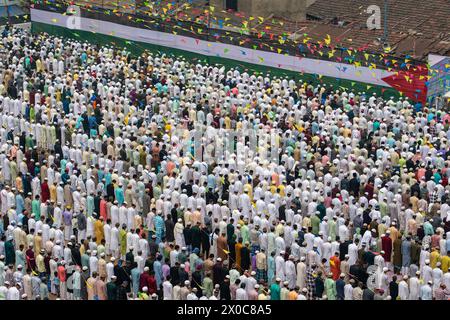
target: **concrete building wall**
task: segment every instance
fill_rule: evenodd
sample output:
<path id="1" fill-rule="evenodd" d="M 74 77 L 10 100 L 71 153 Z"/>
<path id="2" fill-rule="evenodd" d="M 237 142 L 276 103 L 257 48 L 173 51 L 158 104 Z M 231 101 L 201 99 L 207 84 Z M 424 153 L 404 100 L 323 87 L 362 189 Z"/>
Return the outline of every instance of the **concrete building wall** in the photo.
<path id="1" fill-rule="evenodd" d="M 224 3 L 226 2 L 223 0 L 210 0 L 210 5 L 214 7 L 219 8 L 223 10 L 225 6 Z"/>
<path id="2" fill-rule="evenodd" d="M 255 4 L 255 0 L 237 0 L 238 2 L 238 11 L 244 12 L 245 13 L 249 15 L 255 15 L 255 8 L 258 6 Z"/>
<path id="3" fill-rule="evenodd" d="M 290 20 L 297 21 L 306 20 L 306 4 L 307 0 L 278 0 L 270 1 L 265 0 L 264 2 L 269 2 L 262 5 L 261 10 L 267 9 L 266 14 L 273 14 L 280 17 L 286 18 Z"/>

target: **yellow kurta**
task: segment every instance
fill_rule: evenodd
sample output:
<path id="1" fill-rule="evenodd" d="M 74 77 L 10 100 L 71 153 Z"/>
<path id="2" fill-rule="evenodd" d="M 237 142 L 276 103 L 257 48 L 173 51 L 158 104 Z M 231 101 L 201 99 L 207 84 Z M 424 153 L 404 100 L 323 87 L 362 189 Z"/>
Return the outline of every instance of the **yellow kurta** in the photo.
<path id="1" fill-rule="evenodd" d="M 441 260 L 441 269 L 444 273 L 448 271 L 448 269 L 450 266 L 450 257 L 448 256 L 443 256 Z"/>
<path id="2" fill-rule="evenodd" d="M 94 231 L 96 239 L 96 243 L 99 244 L 102 242 L 100 241 L 104 239 L 104 235 L 103 224 L 101 221 L 102 220 L 97 220 L 94 224 Z"/>
<path id="3" fill-rule="evenodd" d="M 50 185 L 49 188 L 50 196 L 50 200 L 52 200 L 55 204 L 57 201 L 57 187 L 54 185 Z"/>
<path id="4" fill-rule="evenodd" d="M 42 249 L 42 236 L 36 235 L 34 238 L 34 249 L 36 254 L 39 254 L 41 249 Z"/>
<path id="5" fill-rule="evenodd" d="M 436 268 L 436 263 L 440 261 L 440 254 L 438 250 L 433 250 L 430 254 L 430 265 L 432 269 Z"/>

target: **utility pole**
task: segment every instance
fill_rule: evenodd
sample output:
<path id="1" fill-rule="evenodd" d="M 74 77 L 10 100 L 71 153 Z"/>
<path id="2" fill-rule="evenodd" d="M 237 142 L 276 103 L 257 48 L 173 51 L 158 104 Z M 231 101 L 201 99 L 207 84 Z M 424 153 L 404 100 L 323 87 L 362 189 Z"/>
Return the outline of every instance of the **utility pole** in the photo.
<path id="1" fill-rule="evenodd" d="M 388 0 L 384 0 L 384 29 L 383 42 L 383 46 L 388 43 L 388 21 L 387 23 L 388 15 Z"/>

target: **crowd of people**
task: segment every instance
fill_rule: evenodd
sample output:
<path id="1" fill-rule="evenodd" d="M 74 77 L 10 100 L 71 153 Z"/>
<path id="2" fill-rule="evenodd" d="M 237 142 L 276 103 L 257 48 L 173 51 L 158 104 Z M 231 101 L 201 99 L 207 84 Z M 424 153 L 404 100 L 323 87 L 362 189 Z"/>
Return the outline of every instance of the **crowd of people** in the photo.
<path id="1" fill-rule="evenodd" d="M 329 85 L 267 75 L 190 61 L 182 57 L 146 52 L 136 57 L 127 50 L 13 28 L 3 31 L 0 54 L 0 300 L 163 300 L 448 300 L 450 296 L 450 141 L 450 115 L 427 105 L 417 111 L 405 97 L 384 99 L 376 94 L 346 90 Z"/>

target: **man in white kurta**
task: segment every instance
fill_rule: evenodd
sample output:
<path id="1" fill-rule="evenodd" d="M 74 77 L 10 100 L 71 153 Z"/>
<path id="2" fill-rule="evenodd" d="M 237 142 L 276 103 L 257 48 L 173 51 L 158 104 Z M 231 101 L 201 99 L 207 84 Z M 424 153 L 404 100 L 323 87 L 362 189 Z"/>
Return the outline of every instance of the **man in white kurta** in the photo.
<path id="1" fill-rule="evenodd" d="M 275 259 L 275 276 L 279 278 L 284 282 L 286 278 L 285 276 L 286 272 L 285 265 L 285 260 L 283 256 L 284 256 L 285 252 L 283 250 Z"/>

